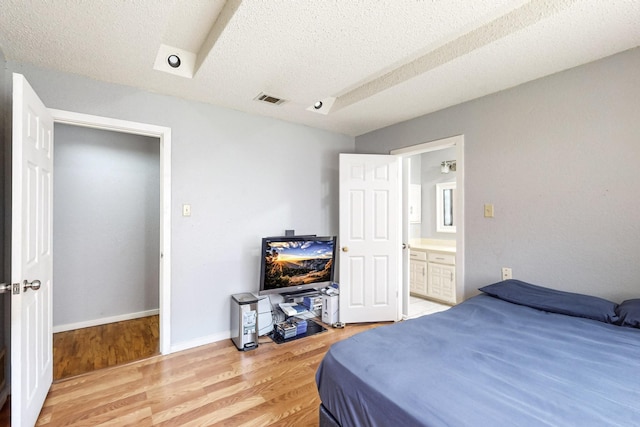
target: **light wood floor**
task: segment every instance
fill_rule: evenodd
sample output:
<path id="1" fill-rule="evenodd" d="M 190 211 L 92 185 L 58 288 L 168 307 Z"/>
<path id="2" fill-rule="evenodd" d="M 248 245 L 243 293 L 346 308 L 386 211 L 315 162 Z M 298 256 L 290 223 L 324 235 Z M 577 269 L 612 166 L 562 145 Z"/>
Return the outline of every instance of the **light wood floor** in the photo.
<path id="1" fill-rule="evenodd" d="M 315 383 L 315 373 L 319 363 L 331 344 L 359 332 L 381 324 L 348 325 L 345 329 L 330 329 L 323 333 L 279 345 L 274 343 L 267 337 L 262 337 L 258 348 L 247 352 L 239 352 L 231 341 L 227 340 L 166 356 L 157 356 L 123 366 L 104 369 L 55 383 L 50 390 L 37 424 L 41 426 L 96 426 L 100 425 L 173 426 L 265 426 L 269 425 L 290 426 L 317 426 L 319 399 Z"/>
<path id="2" fill-rule="evenodd" d="M 136 319 L 57 333 L 53 335 L 53 375 L 54 381 L 104 368 L 122 364 L 159 354 L 159 316 L 155 315 Z"/>

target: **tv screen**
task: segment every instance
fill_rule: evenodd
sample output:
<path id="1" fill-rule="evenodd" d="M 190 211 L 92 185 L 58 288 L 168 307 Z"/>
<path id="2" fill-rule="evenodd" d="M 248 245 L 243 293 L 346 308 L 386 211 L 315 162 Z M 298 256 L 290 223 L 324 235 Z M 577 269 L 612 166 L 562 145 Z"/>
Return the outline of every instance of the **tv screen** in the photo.
<path id="1" fill-rule="evenodd" d="M 333 280 L 335 259 L 336 237 L 300 236 L 262 238 L 260 289 L 259 294 L 292 293 L 313 289 L 318 289 L 330 285 Z"/>

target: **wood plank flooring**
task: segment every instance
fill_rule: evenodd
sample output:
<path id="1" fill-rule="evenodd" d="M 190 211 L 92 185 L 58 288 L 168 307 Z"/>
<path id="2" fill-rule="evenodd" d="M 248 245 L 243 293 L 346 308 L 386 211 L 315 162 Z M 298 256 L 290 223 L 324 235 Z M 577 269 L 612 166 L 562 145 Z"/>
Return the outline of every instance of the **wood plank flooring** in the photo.
<path id="1" fill-rule="evenodd" d="M 121 426 L 125 425 L 148 426 L 206 426 L 210 425 L 231 426 L 317 426 L 319 398 L 315 387 L 315 373 L 319 363 L 331 344 L 357 333 L 381 324 L 348 325 L 345 329 L 330 329 L 323 333 L 279 345 L 274 343 L 267 337 L 261 337 L 259 348 L 246 352 L 238 351 L 230 339 L 165 356 L 158 356 L 121 366 L 104 369 L 57 382 L 51 388 L 38 421 L 37 426 Z"/>
<path id="2" fill-rule="evenodd" d="M 159 315 L 135 319 L 57 333 L 53 336 L 54 381 L 103 368 L 114 366 L 149 357 L 159 353 Z"/>

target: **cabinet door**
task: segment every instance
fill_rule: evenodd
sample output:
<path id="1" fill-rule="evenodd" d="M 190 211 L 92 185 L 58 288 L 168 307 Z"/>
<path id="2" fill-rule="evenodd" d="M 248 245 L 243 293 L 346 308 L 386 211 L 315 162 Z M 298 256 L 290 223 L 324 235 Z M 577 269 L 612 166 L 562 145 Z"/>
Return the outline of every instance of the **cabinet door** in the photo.
<path id="1" fill-rule="evenodd" d="M 451 265 L 446 265 L 430 262 L 428 265 L 428 287 L 427 292 L 428 296 L 444 301 L 455 303 L 455 266 Z"/>
<path id="2" fill-rule="evenodd" d="M 420 294 L 418 295 L 427 296 L 427 263 L 424 261 L 414 260 L 410 260 L 410 289 L 411 293 Z"/>
<path id="3" fill-rule="evenodd" d="M 410 267 L 409 278 L 410 292 L 415 294 L 416 290 L 416 275 L 417 269 L 416 262 L 411 260 L 410 261 Z"/>

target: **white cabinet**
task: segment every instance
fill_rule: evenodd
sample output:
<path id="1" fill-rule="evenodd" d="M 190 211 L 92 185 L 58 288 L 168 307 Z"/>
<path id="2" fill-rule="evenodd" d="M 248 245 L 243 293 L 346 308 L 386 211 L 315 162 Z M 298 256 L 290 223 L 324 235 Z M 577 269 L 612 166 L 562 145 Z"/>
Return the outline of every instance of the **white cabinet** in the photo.
<path id="1" fill-rule="evenodd" d="M 449 303 L 456 304 L 455 253 L 415 249 L 412 248 L 410 252 L 410 292 L 416 295 Z"/>
<path id="2" fill-rule="evenodd" d="M 422 296 L 427 296 L 427 256 L 426 252 L 420 251 L 416 251 L 412 249 L 410 252 L 410 293 Z"/>
<path id="3" fill-rule="evenodd" d="M 422 204 L 421 199 L 421 195 L 422 189 L 420 184 L 410 184 L 409 203 L 409 223 L 421 223 L 421 206 Z"/>

